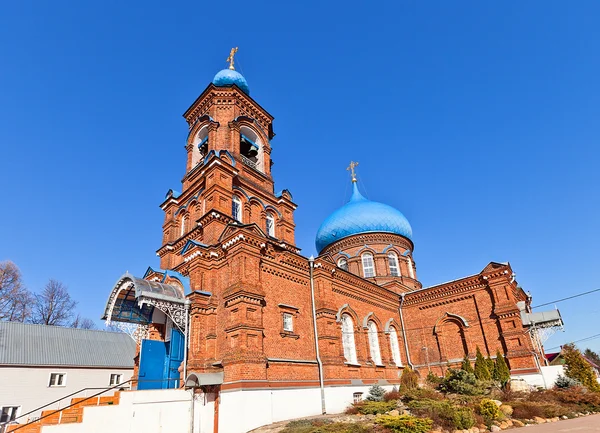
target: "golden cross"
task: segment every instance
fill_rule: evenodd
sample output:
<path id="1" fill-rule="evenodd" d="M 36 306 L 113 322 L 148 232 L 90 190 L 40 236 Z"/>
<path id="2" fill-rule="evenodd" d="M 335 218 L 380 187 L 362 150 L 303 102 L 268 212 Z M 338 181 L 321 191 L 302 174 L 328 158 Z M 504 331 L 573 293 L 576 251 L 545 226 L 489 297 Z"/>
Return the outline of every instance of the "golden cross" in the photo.
<path id="1" fill-rule="evenodd" d="M 355 169 L 359 164 L 358 162 L 351 161 L 350 165 L 347 168 L 348 171 L 351 171 L 352 181 L 353 182 L 357 182 L 356 176 Z"/>
<path id="2" fill-rule="evenodd" d="M 229 69 L 231 70 L 235 70 L 234 65 L 234 56 L 237 52 L 238 51 L 238 47 L 236 47 L 231 49 L 229 56 L 226 60 L 226 61 L 230 63 L 229 65 Z"/>

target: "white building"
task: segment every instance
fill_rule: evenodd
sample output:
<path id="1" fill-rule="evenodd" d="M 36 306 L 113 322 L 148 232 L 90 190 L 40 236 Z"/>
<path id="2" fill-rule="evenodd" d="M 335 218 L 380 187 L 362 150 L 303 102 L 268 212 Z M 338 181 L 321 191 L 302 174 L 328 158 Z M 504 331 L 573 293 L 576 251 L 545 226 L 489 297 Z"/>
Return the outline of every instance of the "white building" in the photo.
<path id="1" fill-rule="evenodd" d="M 43 410 L 59 409 L 69 404 L 71 397 L 62 399 L 71 394 L 75 397 L 89 396 L 100 391 L 88 388 L 107 388 L 127 381 L 132 377 L 136 344 L 127 334 L 110 332 L 8 322 L 0 322 L 0 405 L 2 417 L 1 422 L 15 421 L 21 424 L 40 415 L 42 405 L 57 401 Z"/>

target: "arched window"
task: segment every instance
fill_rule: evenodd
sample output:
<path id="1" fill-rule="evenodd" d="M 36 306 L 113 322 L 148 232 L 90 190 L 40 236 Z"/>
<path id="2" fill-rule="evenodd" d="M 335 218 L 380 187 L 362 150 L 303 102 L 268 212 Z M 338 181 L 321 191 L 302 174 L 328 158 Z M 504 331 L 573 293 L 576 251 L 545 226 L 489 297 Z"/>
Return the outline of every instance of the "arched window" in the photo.
<path id="1" fill-rule="evenodd" d="M 202 162 L 204 158 L 208 152 L 208 126 L 204 126 L 196 135 L 192 149 L 192 168 L 194 168 L 198 163 Z"/>
<path id="2" fill-rule="evenodd" d="M 362 255 L 363 274 L 365 278 L 375 277 L 375 270 L 374 265 L 373 256 L 371 253 L 367 252 Z"/>
<path id="3" fill-rule="evenodd" d="M 400 270 L 397 256 L 394 252 L 390 252 L 389 254 L 388 252 L 388 259 L 390 274 L 392 276 L 400 276 Z"/>
<path id="4" fill-rule="evenodd" d="M 371 357 L 373 361 L 376 365 L 382 365 L 381 353 L 378 338 L 378 331 L 377 326 L 374 321 L 369 321 L 367 327 L 368 325 L 368 337 Z"/>
<path id="5" fill-rule="evenodd" d="M 268 236 L 273 237 L 275 237 L 275 218 L 273 214 L 271 213 L 267 213 L 266 220 L 266 228 Z"/>
<path id="6" fill-rule="evenodd" d="M 252 129 L 246 126 L 242 126 L 240 129 L 240 153 L 244 164 L 262 172 L 262 163 L 263 153 L 262 144 L 259 135 Z"/>
<path id="7" fill-rule="evenodd" d="M 346 271 L 348 271 L 348 263 L 346 258 L 343 257 L 338 260 L 337 265 L 340 268 Z"/>
<path id="8" fill-rule="evenodd" d="M 396 329 L 392 326 L 389 333 L 391 352 L 394 363 L 399 367 L 402 366 L 399 347 L 398 337 Z"/>
<path id="9" fill-rule="evenodd" d="M 183 236 L 185 233 L 185 228 L 187 216 L 184 214 L 181 219 L 180 236 Z"/>
<path id="10" fill-rule="evenodd" d="M 353 364 L 357 364 L 357 358 L 355 342 L 354 335 L 354 326 L 352 318 L 347 314 L 342 315 L 342 341 L 343 345 L 344 355 L 346 362 Z"/>
<path id="11" fill-rule="evenodd" d="M 234 195 L 232 199 L 232 217 L 236 220 L 240 222 L 242 222 L 242 204 L 240 199 L 238 196 Z"/>
<path id="12" fill-rule="evenodd" d="M 415 279 L 415 278 L 412 259 L 410 255 L 406 258 L 408 258 L 408 265 L 409 275 L 411 279 Z"/>

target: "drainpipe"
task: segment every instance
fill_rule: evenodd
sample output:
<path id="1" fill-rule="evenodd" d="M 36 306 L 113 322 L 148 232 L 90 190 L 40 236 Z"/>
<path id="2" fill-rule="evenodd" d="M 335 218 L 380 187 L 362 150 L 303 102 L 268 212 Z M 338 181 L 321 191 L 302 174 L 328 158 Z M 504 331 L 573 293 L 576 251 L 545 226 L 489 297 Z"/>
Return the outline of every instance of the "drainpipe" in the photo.
<path id="1" fill-rule="evenodd" d="M 318 366 L 319 380 L 321 396 L 321 402 L 322 414 L 326 414 L 326 409 L 324 387 L 323 372 L 322 363 L 320 358 L 317 326 L 316 309 L 315 305 L 314 284 L 313 272 L 314 266 L 314 257 L 310 255 L 309 262 L 310 285 L 311 291 L 311 296 L 312 310 L 314 331 L 315 345 L 316 359 Z"/>
<path id="2" fill-rule="evenodd" d="M 188 356 L 189 334 L 189 313 L 191 302 L 189 299 L 186 299 L 184 303 L 185 336 L 184 343 L 184 353 L 183 368 L 184 388 L 185 386 L 185 382 L 187 378 L 187 362 Z"/>
<path id="3" fill-rule="evenodd" d="M 405 298 L 405 293 L 401 293 L 400 295 L 401 297 L 401 301 L 399 309 L 399 313 L 402 326 L 403 330 L 402 331 L 405 347 L 407 358 L 407 362 L 410 367 L 414 370 L 414 366 L 411 361 L 406 333 L 406 328 L 404 323 L 403 316 L 402 308 Z"/>

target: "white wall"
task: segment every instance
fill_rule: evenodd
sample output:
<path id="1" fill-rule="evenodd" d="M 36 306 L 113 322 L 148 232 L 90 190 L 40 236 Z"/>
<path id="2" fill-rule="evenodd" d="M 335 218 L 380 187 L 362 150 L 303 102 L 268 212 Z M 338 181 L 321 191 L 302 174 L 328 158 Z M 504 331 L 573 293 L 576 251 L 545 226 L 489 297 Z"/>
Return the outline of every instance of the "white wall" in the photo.
<path id="1" fill-rule="evenodd" d="M 516 375 L 511 375 L 511 379 L 521 379 L 526 381 L 530 385 L 536 387 L 541 387 L 549 389 L 553 387 L 556 380 L 559 375 L 564 375 L 564 366 L 560 365 L 556 366 L 541 366 L 541 373 L 532 374 Z"/>
<path id="2" fill-rule="evenodd" d="M 321 414 L 321 399 L 320 388 L 314 388 L 259 390 L 249 390 L 221 393 L 221 402 L 219 408 L 219 431 L 230 433 L 244 433 L 255 428 L 275 422 Z M 357 392 L 363 392 L 363 398 L 368 395 L 369 386 L 345 386 L 341 387 L 325 387 L 326 412 L 330 414 L 341 413 L 353 402 L 353 394 Z M 382 387 L 388 391 L 392 389 L 392 385 Z"/>
<path id="3" fill-rule="evenodd" d="M 83 419 L 82 423 L 61 424 L 42 427 L 41 433 L 140 433 L 189 433 L 191 422 L 190 414 L 191 406 L 191 392 L 177 389 L 155 390 L 122 392 L 119 405 L 107 406 L 93 406 L 84 408 Z M 196 419 L 194 424 L 198 425 L 200 420 Z M 195 414 L 202 411 L 196 409 Z M 198 426 L 193 430 L 198 432 Z"/>
<path id="4" fill-rule="evenodd" d="M 86 387 L 109 387 L 110 374 L 122 374 L 122 381 L 130 380 L 134 369 L 65 368 L 61 367 L 44 368 L 34 367 L 0 367 L 0 406 L 20 406 L 19 415 L 24 414 L 36 408 Z M 55 387 L 49 387 L 50 373 L 66 373 L 66 381 L 65 386 Z M 45 410 L 56 409 L 70 404 L 70 398 L 68 398 L 45 409 Z M 74 396 L 81 397 L 92 395 L 101 390 L 83 392 Z M 39 416 L 40 410 L 28 416 Z M 26 417 L 18 421 L 22 423 L 26 421 Z"/>

